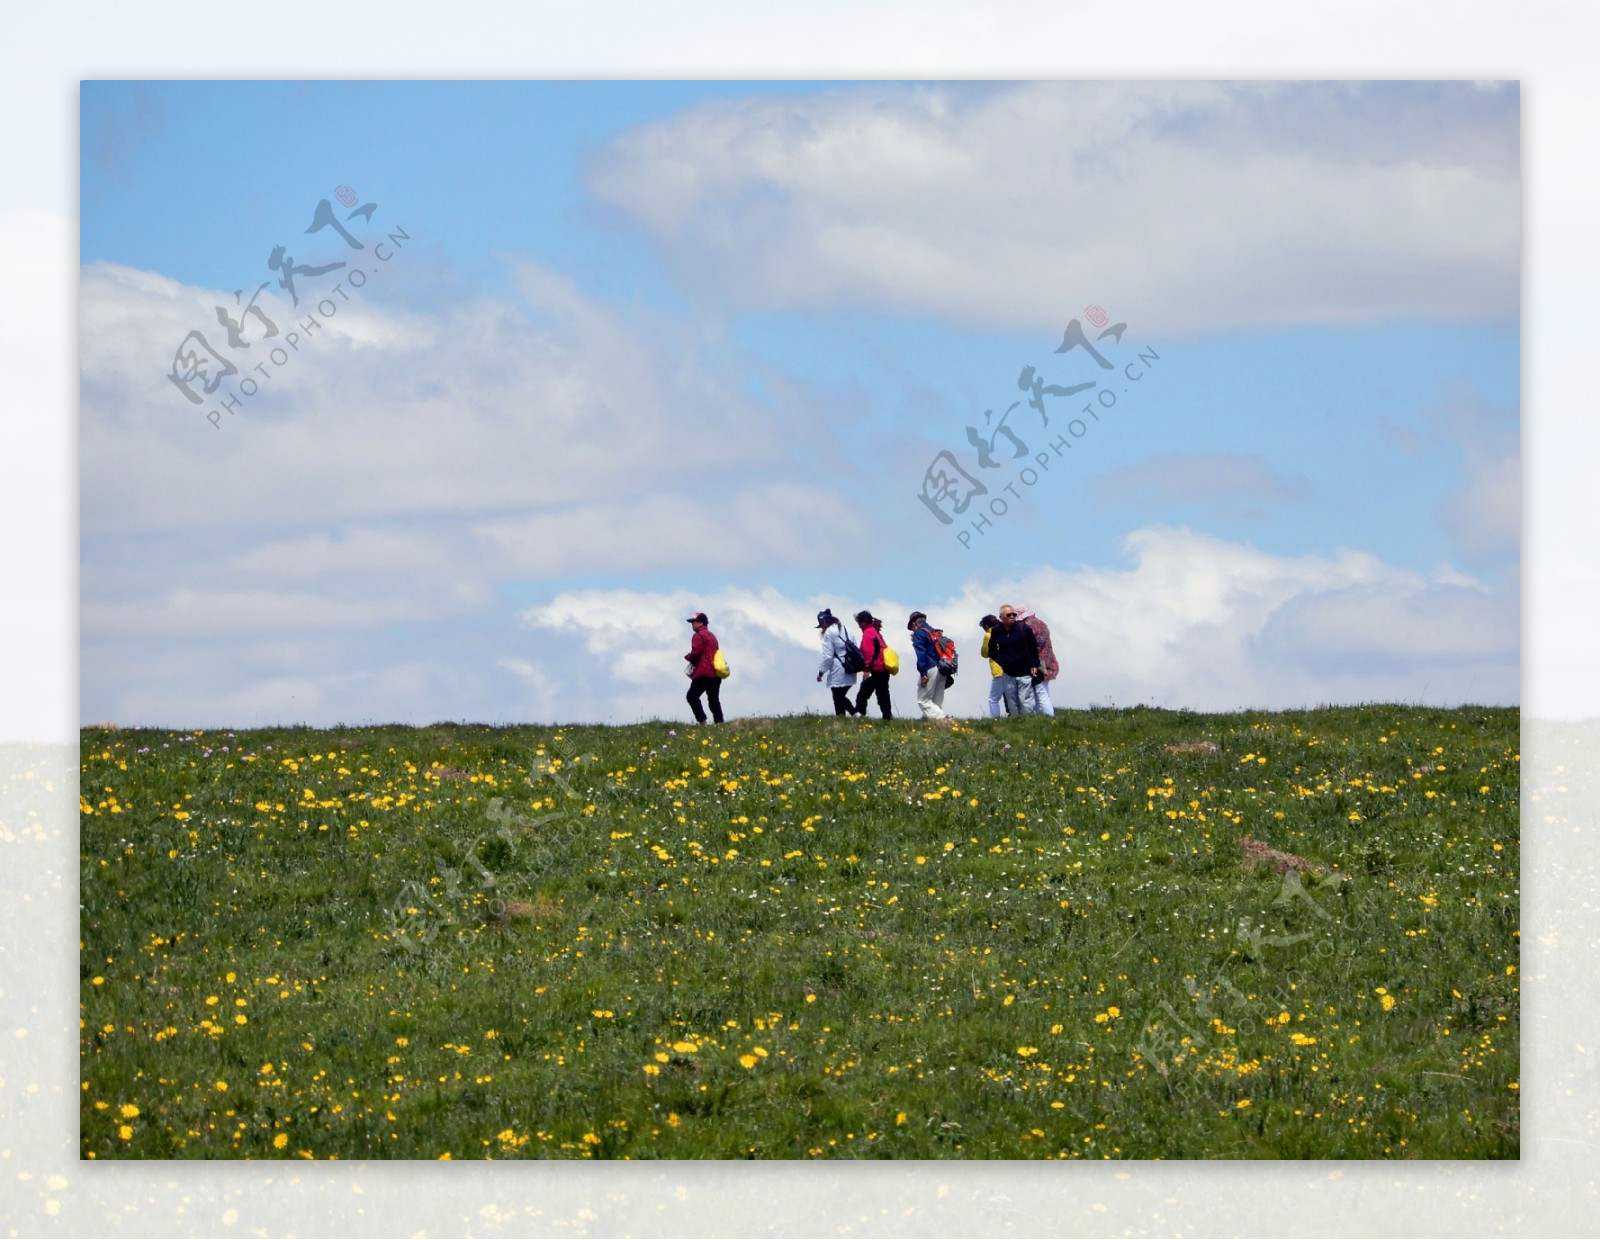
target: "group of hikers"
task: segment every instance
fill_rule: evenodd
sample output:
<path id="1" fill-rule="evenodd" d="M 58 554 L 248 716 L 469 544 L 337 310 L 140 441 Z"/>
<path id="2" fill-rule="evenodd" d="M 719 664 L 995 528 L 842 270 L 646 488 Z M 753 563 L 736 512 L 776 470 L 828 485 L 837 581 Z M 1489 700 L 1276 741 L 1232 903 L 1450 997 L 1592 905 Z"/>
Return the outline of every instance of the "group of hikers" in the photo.
<path id="1" fill-rule="evenodd" d="M 1060 673 L 1047 625 L 1032 611 L 1007 604 L 978 622 L 983 632 L 981 656 L 988 661 L 991 674 L 987 711 L 991 717 L 1029 713 L 1055 715 L 1048 684 Z M 882 637 L 883 622 L 865 609 L 853 615 L 860 632 L 859 644 L 827 607 L 815 617 L 823 654 L 816 679 L 830 689 L 836 716 L 865 716 L 874 697 L 883 720 L 893 718 L 889 680 L 899 669 L 898 657 Z M 954 682 L 958 664 L 954 641 L 930 626 L 923 611 L 912 611 L 907 622 L 918 673 L 917 704 L 924 719 L 946 719 L 943 702 L 946 689 Z M 706 706 L 713 722 L 724 722 L 720 699 L 720 682 L 729 672 L 704 611 L 687 618 L 693 630 L 690 650 L 684 657 L 691 682 L 686 698 L 697 723 L 707 723 Z"/>

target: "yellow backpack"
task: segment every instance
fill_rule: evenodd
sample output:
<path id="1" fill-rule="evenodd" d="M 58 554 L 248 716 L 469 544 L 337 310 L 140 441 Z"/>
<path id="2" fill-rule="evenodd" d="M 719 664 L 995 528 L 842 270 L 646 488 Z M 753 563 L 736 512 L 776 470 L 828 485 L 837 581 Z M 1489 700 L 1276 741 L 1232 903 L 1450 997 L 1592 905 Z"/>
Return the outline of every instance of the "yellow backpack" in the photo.
<path id="1" fill-rule="evenodd" d="M 897 654 L 890 648 L 884 645 L 882 651 L 882 657 L 885 668 L 891 675 L 897 675 L 900 669 L 900 662 Z"/>
<path id="2" fill-rule="evenodd" d="M 713 664 L 714 670 L 717 676 L 722 679 L 726 679 L 730 676 L 731 672 L 720 648 L 714 654 Z"/>

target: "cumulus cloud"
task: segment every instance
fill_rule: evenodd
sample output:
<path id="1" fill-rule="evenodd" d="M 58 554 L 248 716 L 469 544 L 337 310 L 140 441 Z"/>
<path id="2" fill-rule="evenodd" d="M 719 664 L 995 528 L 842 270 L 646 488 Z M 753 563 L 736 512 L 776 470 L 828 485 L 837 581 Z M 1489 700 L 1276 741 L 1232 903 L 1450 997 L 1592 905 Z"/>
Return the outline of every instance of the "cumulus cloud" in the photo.
<path id="1" fill-rule="evenodd" d="M 157 727 L 254 727 L 301 723 L 312 726 L 393 722 L 424 724 L 436 721 L 433 713 L 418 714 L 420 702 L 454 702 L 455 677 L 429 664 L 403 663 L 346 671 L 319 669 L 298 674 L 267 675 L 245 680 L 210 679 L 197 691 L 185 676 L 175 680 L 144 679 L 129 688 L 123 699 L 124 717 Z M 189 663 L 185 670 L 192 676 L 195 664 Z"/>
<path id="2" fill-rule="evenodd" d="M 1482 588 L 1451 583 L 1408 583 L 1398 588 L 1394 583 L 1350 586 L 1291 601 L 1274 615 L 1258 637 L 1257 648 L 1281 663 L 1293 662 L 1317 671 L 1340 670 L 1363 663 L 1382 670 L 1487 662 L 1503 657 L 1516 648 L 1516 610 Z"/>
<path id="3" fill-rule="evenodd" d="M 705 597 L 690 592 L 658 593 L 598 589 L 563 593 L 548 603 L 527 609 L 521 615 L 525 627 L 578 634 L 588 654 L 604 661 L 613 679 L 644 686 L 660 680 L 664 667 L 679 671 L 692 633 L 685 618 L 704 611 L 720 640 L 740 650 L 738 658 L 745 675 L 756 680 L 784 662 L 792 663 L 794 652 L 815 644 L 815 613 L 824 605 L 815 599 L 789 599 L 770 586 L 753 590 L 726 589 Z"/>
<path id="4" fill-rule="evenodd" d="M 290 326 L 306 314 L 270 303 L 278 338 L 248 320 L 249 353 L 226 350 L 214 311 L 234 305 L 232 293 L 188 287 L 156 274 L 100 263 L 84 269 L 81 288 L 83 517 L 85 533 L 226 526 L 260 530 L 364 518 L 541 511 L 732 472 L 744 479 L 781 474 L 791 410 L 756 400 L 726 341 L 666 316 L 612 309 L 583 297 L 565 276 L 524 260 L 513 260 L 518 296 L 454 301 L 437 310 L 395 309 L 373 285 L 286 348 Z M 175 351 L 189 331 L 208 327 L 207 342 L 239 366 L 202 405 L 191 405 L 168 377 Z M 217 430 L 204 417 L 231 395 L 236 403 Z M 259 363 L 256 394 L 243 397 L 239 389 Z M 397 254 L 389 280 L 404 279 Z"/>
<path id="5" fill-rule="evenodd" d="M 1296 707 L 1350 701 L 1513 702 L 1517 699 L 1519 642 L 1516 595 L 1495 592 L 1452 569 L 1430 579 L 1359 552 L 1285 557 L 1185 530 L 1145 529 L 1128 536 L 1129 568 L 1044 569 L 1020 578 L 970 580 L 957 593 L 917 604 L 962 644 L 966 668 L 947 699 L 958 713 L 977 715 L 986 709 L 987 671 L 977 656 L 977 619 L 1003 601 L 1031 606 L 1048 621 L 1063 668 L 1057 704 L 1149 704 L 1207 710 Z M 629 718 L 682 716 L 682 688 L 674 679 L 689 638 L 683 617 L 703 606 L 736 671 L 724 694 L 733 714 L 765 714 L 827 708 L 826 695 L 813 691 L 817 657 L 813 614 L 825 598 L 790 598 L 771 588 L 725 591 L 709 600 L 687 594 L 593 591 L 565 593 L 521 615 L 528 630 L 581 641 L 590 683 L 615 685 Z M 883 598 L 866 606 L 884 618 L 890 644 L 910 652 L 903 624 L 912 602 Z M 903 674 L 893 685 L 899 712 L 914 715 L 914 678 Z"/>
<path id="6" fill-rule="evenodd" d="M 570 573 L 604 563 L 608 572 L 635 572 L 670 564 L 687 572 L 723 572 L 779 564 L 807 566 L 830 562 L 836 555 L 832 547 L 814 537 L 816 528 L 825 520 L 844 530 L 856 524 L 855 507 L 826 488 L 793 483 L 776 483 L 762 487 L 741 487 L 711 498 L 679 494 L 652 494 L 639 499 L 580 505 L 555 513 L 542 513 L 476 525 L 473 532 L 507 570 L 539 577 Z"/>
<path id="7" fill-rule="evenodd" d="M 205 330 L 233 295 L 102 262 L 81 272 L 82 586 L 86 710 L 130 719 L 140 702 L 163 711 L 178 698 L 235 705 L 254 719 L 270 705 L 368 718 L 419 665 L 414 651 L 338 647 L 342 668 L 291 653 L 285 643 L 361 637 L 380 647 L 396 632 L 445 632 L 458 650 L 463 627 L 502 613 L 501 584 L 520 579 L 646 570 L 672 564 L 702 572 L 812 564 L 819 553 L 804 532 L 826 516 L 849 524 L 856 506 L 825 485 L 790 480 L 792 420 L 806 397 L 793 388 L 767 401 L 752 396 L 748 372 L 714 326 L 591 301 L 558 272 L 513 258 L 516 296 L 457 299 L 438 309 L 399 305 L 372 289 L 330 314 L 263 302 L 280 335 L 246 319 L 251 352 L 229 351 L 239 370 L 200 407 L 189 403 L 167 376 L 175 348 L 191 329 Z M 218 688 L 196 693 L 197 672 L 166 688 L 144 674 L 162 642 L 226 641 L 233 662 L 204 663 Z M 540 708 L 542 688 L 522 675 L 529 694 L 508 700 L 486 665 L 448 699 L 464 709 Z M 257 360 L 271 373 L 247 399 L 237 385 Z M 203 416 L 230 394 L 239 402 L 217 430 Z M 317 312 L 322 326 L 289 343 L 290 326 Z M 226 695 L 242 678 L 264 687 L 242 698 Z M 379 686 L 370 704 L 352 696 L 364 684 Z M 207 341 L 221 351 L 226 333 L 210 328 Z M 450 681 L 441 665 L 432 686 Z"/>
<path id="8" fill-rule="evenodd" d="M 193 635 L 225 631 L 236 637 L 371 629 L 388 624 L 412 624 L 483 607 L 494 600 L 490 591 L 470 583 L 456 589 L 442 589 L 433 581 L 424 588 L 373 593 L 354 591 L 293 591 L 275 585 L 252 589 L 177 589 L 127 602 L 86 603 L 82 623 L 86 634 L 102 637 L 114 635 L 128 639 Z"/>
<path id="9" fill-rule="evenodd" d="M 1057 83 L 953 84 L 912 90 L 859 87 L 709 104 L 621 135 L 592 161 L 591 190 L 644 225 L 683 276 L 757 308 L 808 309 L 854 304 L 940 316 L 962 325 L 1056 331 L 1092 299 L 1159 335 L 1309 324 L 1357 324 L 1410 316 L 1451 319 L 1516 315 L 1519 289 L 1520 197 L 1516 87 L 1483 89 L 1452 83 Z"/>
<path id="10" fill-rule="evenodd" d="M 275 366 L 263 344 L 283 348 L 295 314 L 269 303 L 280 336 L 250 346 L 273 375 L 215 430 L 204 418 L 249 370 L 246 365 L 202 406 L 191 405 L 167 377 L 175 348 L 191 329 L 205 330 L 233 295 L 102 262 L 81 272 L 82 708 L 96 717 L 182 725 L 412 718 L 413 713 L 499 719 L 603 713 L 614 705 L 559 671 L 562 643 L 484 641 L 510 623 L 501 590 L 512 582 L 679 567 L 699 573 L 811 565 L 820 552 L 806 533 L 826 517 L 849 529 L 858 508 L 826 484 L 792 479 L 794 426 L 807 397 L 793 386 L 768 399 L 753 397 L 749 371 L 715 326 L 586 299 L 563 274 L 514 258 L 515 296 L 458 298 L 433 308 L 369 293 L 342 306 Z"/>
<path id="11" fill-rule="evenodd" d="M 1516 702 L 1518 693 L 1518 615 L 1515 588 L 1494 589 L 1447 565 L 1425 577 L 1358 551 L 1284 557 L 1184 529 L 1138 530 L 1125 541 L 1127 564 L 1113 568 L 1043 568 L 1019 577 L 975 577 L 934 598 L 858 598 L 787 592 L 769 584 L 731 585 L 705 593 L 600 588 L 564 590 L 514 616 L 494 600 L 391 596 L 375 588 L 363 614 L 361 590 L 279 598 L 228 593 L 185 610 L 173 598 L 143 614 L 85 610 L 84 682 L 97 687 L 91 715 L 170 726 L 399 721 L 627 722 L 687 718 L 682 668 L 691 633 L 684 617 L 705 609 L 734 669 L 724 699 L 732 717 L 832 709 L 814 678 L 820 657 L 813 616 L 825 604 L 844 616 L 864 606 L 883 618 L 890 645 L 910 656 L 904 618 L 915 605 L 957 639 L 965 667 L 947 701 L 959 713 L 976 716 L 985 710 L 987 670 L 978 657 L 977 619 L 1003 601 L 1032 606 L 1049 622 L 1064 670 L 1055 695 L 1061 706 L 1148 704 L 1204 710 L 1293 707 L 1352 701 Z M 892 685 L 898 713 L 914 715 L 914 677 L 908 668 Z"/>

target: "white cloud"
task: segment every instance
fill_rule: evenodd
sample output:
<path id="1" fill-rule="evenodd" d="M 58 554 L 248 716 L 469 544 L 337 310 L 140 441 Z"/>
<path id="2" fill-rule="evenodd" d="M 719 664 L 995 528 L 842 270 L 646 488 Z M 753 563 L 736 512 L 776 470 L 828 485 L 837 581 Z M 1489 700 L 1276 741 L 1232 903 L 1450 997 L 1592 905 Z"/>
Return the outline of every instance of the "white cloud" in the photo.
<path id="1" fill-rule="evenodd" d="M 233 359 L 215 326 L 215 306 L 232 304 L 232 294 L 183 286 L 161 276 L 97 262 L 82 271 L 82 473 L 84 533 L 232 526 L 262 531 L 342 520 L 541 511 L 733 473 L 748 484 L 781 470 L 792 433 L 787 412 L 750 398 L 736 352 L 712 333 L 663 316 L 613 310 L 582 297 L 565 277 L 523 260 L 514 260 L 517 299 L 476 298 L 437 311 L 391 310 L 372 285 L 307 340 L 285 347 L 293 314 L 273 306 L 279 339 L 259 339 L 254 319 L 245 324 L 251 359 L 271 375 L 215 429 L 205 418 L 252 371 L 244 362 L 203 405 L 191 405 L 167 376 L 176 349 L 189 331 L 213 325 L 206 339 Z M 266 345 L 288 361 L 274 368 Z"/>
<path id="2" fill-rule="evenodd" d="M 805 398 L 789 391 L 773 406 L 751 398 L 738 352 L 710 325 L 592 303 L 559 274 L 513 259 L 518 298 L 466 300 L 441 311 L 393 310 L 378 296 L 346 306 L 219 430 L 168 379 L 173 349 L 189 330 L 207 325 L 232 294 L 188 287 L 159 275 L 98 263 L 82 270 L 82 627 L 97 648 L 83 696 L 89 709 L 130 720 L 139 701 L 166 710 L 177 695 L 142 674 L 159 642 L 229 639 L 250 667 L 208 666 L 217 684 L 197 693 L 195 676 L 182 677 L 196 707 L 218 708 L 239 681 L 281 686 L 235 702 L 253 717 L 270 702 L 351 717 L 371 711 L 353 698 L 347 671 L 327 664 L 314 693 L 304 680 L 305 662 L 261 653 L 288 640 L 368 636 L 376 645 L 424 625 L 462 640 L 454 625 L 501 615 L 499 586 L 510 579 L 681 566 L 702 572 L 815 563 L 820 550 L 808 533 L 825 519 L 855 520 L 856 508 L 827 487 L 789 481 L 792 413 Z M 446 693 L 451 710 L 509 710 L 490 672 L 480 666 L 471 687 Z M 340 650 L 372 677 L 381 701 L 399 701 L 381 667 L 409 653 Z M 291 314 L 270 307 L 281 334 L 272 345 L 283 348 Z M 520 705 L 543 708 L 537 684 Z"/>
<path id="3" fill-rule="evenodd" d="M 543 719 L 554 718 L 560 696 L 560 683 L 553 673 L 524 658 L 507 658 L 496 661 L 496 666 L 513 674 L 525 685 L 528 695 L 524 700 L 526 713 L 524 717 Z"/>
<path id="4" fill-rule="evenodd" d="M 855 303 L 942 316 L 959 324 L 1057 330 L 1092 299 L 1156 335 L 1300 324 L 1364 323 L 1408 316 L 1452 319 L 1516 314 L 1519 294 L 1520 199 L 1517 110 L 1512 92 L 1438 83 L 1046 83 L 887 89 L 860 87 L 709 104 L 614 139 L 591 167 L 592 191 L 643 223 L 687 280 L 707 280 L 748 306 L 804 309 Z"/>
<path id="5" fill-rule="evenodd" d="M 269 538 L 232 556 L 227 567 L 246 579 L 269 579 L 275 582 L 324 581 L 332 578 L 396 580 L 396 576 L 438 584 L 441 574 L 455 576 L 451 568 L 461 566 L 475 549 L 470 540 L 456 535 L 448 525 L 418 527 L 407 522 L 388 527 L 349 525 L 328 533 L 294 534 L 280 538 Z"/>
<path id="6" fill-rule="evenodd" d="M 558 513 L 543 513 L 476 525 L 473 531 L 507 570 L 539 577 L 582 571 L 602 563 L 608 572 L 634 572 L 669 565 L 686 571 L 721 572 L 775 564 L 806 565 L 828 562 L 836 553 L 830 543 L 818 539 L 816 531 L 836 521 L 841 529 L 854 528 L 856 509 L 828 490 L 788 482 L 759 487 L 743 487 L 713 498 L 668 494 L 576 506 Z"/>
<path id="7" fill-rule="evenodd" d="M 680 673 L 692 632 L 685 619 L 698 612 L 707 612 L 711 627 L 747 677 L 757 678 L 790 661 L 784 655 L 815 645 L 815 613 L 826 604 L 814 600 L 790 600 L 769 586 L 754 590 L 726 589 L 706 597 L 685 591 L 668 594 L 596 589 L 562 593 L 549 603 L 524 610 L 521 617 L 526 628 L 578 633 L 588 654 L 605 661 L 615 679 L 637 684 L 657 683 L 665 668 Z"/>
<path id="8" fill-rule="evenodd" d="M 1148 704 L 1196 709 L 1285 708 L 1350 701 L 1515 702 L 1519 680 L 1516 595 L 1495 593 L 1446 566 L 1432 581 L 1359 552 L 1285 558 L 1185 530 L 1146 529 L 1126 540 L 1134 565 L 1123 569 L 1042 569 L 1021 579 L 970 580 L 958 593 L 930 601 L 879 600 L 869 608 L 884 618 L 890 643 L 909 654 L 903 619 L 915 604 L 959 641 L 966 667 L 948 700 L 960 714 L 979 715 L 985 707 L 988 674 L 977 657 L 979 617 L 1004 601 L 1031 606 L 1048 621 L 1063 670 L 1057 705 Z M 723 691 L 729 714 L 767 714 L 829 709 L 827 696 L 813 684 L 818 655 L 812 615 L 828 599 L 794 599 L 765 588 L 725 591 L 714 597 L 597 590 L 567 593 L 522 614 L 529 630 L 579 640 L 589 657 L 584 674 L 595 701 L 617 694 L 623 712 L 597 718 L 684 717 L 678 672 L 689 641 L 683 617 L 703 606 L 736 672 Z M 898 712 L 914 715 L 914 678 L 903 674 L 893 685 Z"/>
<path id="9" fill-rule="evenodd" d="M 1278 611 L 1263 631 L 1261 645 L 1282 662 L 1297 661 L 1319 670 L 1365 663 L 1402 669 L 1431 664 L 1469 664 L 1502 658 L 1516 650 L 1517 632 L 1516 610 L 1502 598 L 1485 596 L 1484 590 L 1457 584 L 1392 583 L 1359 585 L 1297 599 Z"/>
<path id="10" fill-rule="evenodd" d="M 276 588 L 225 590 L 176 589 L 134 601 L 84 604 L 82 626 L 86 635 L 103 639 L 114 636 L 126 639 L 163 638 L 228 633 L 240 637 L 280 634 L 323 634 L 331 632 L 374 629 L 389 624 L 415 624 L 485 607 L 494 600 L 488 590 L 471 583 L 449 590 L 440 590 L 435 582 L 373 595 L 348 591 L 295 591 Z"/>
<path id="11" fill-rule="evenodd" d="M 451 677 L 425 664 L 402 664 L 354 671 L 316 670 L 304 674 L 268 676 L 230 684 L 220 678 L 208 680 L 200 692 L 182 681 L 145 682 L 125 692 L 122 719 L 157 726 L 208 727 L 255 727 L 301 723 L 319 727 L 342 723 L 433 722 L 437 717 L 418 704 L 450 700 Z"/>

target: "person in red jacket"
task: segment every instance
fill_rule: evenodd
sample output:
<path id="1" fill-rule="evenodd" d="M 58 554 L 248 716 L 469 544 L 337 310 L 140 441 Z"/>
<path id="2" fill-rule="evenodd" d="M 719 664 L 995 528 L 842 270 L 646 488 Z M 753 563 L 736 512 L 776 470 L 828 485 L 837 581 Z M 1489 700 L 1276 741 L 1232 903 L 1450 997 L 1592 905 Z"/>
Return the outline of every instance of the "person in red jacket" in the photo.
<path id="1" fill-rule="evenodd" d="M 718 640 L 708 627 L 708 619 L 704 612 L 698 612 L 688 619 L 694 630 L 690 651 L 684 657 L 688 664 L 692 680 L 686 699 L 698 724 L 708 722 L 700 700 L 703 695 L 709 703 L 712 719 L 717 723 L 723 723 L 724 719 L 720 703 L 720 679 L 716 674 L 714 659 L 719 647 Z"/>
<path id="2" fill-rule="evenodd" d="M 889 683 L 890 674 L 884 660 L 885 643 L 881 633 L 882 622 L 865 609 L 855 614 L 855 619 L 861 630 L 860 646 L 865 664 L 865 675 L 856 699 L 855 708 L 857 716 L 864 716 L 867 701 L 874 693 L 883 719 L 892 719 Z"/>

